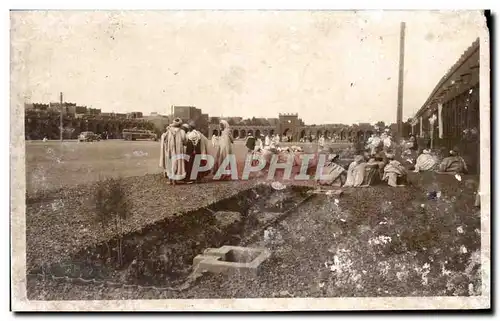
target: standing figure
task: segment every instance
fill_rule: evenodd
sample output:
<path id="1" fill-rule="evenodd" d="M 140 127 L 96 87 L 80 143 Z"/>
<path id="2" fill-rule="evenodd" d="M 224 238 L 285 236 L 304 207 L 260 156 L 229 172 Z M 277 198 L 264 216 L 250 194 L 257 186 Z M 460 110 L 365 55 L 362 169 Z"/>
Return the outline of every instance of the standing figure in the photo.
<path id="1" fill-rule="evenodd" d="M 169 128 L 169 125 L 165 127 L 165 130 L 160 137 L 160 156 L 159 167 L 163 168 L 163 174 L 165 178 L 167 177 L 167 173 L 165 165 L 165 147 L 167 132 Z"/>
<path id="2" fill-rule="evenodd" d="M 165 133 L 162 135 L 161 142 L 160 165 L 164 170 L 164 176 L 168 177 L 170 183 L 175 185 L 176 181 L 184 179 L 186 175 L 184 159 L 180 157 L 184 152 L 184 147 L 186 139 L 185 132 L 180 128 L 182 123 L 181 119 L 177 118 L 167 128 Z"/>
<path id="3" fill-rule="evenodd" d="M 232 148 L 233 140 L 228 122 L 224 120 L 220 120 L 220 129 L 221 133 L 219 139 L 219 145 L 218 143 L 215 159 L 213 170 L 213 174 L 216 174 L 219 168 L 227 157 L 232 154 Z M 224 175 L 220 178 L 222 179 L 228 178 Z"/>
<path id="4" fill-rule="evenodd" d="M 369 138 L 367 142 L 367 146 L 370 151 L 370 155 L 375 155 L 379 151 L 381 144 L 382 146 L 382 141 L 380 137 L 378 135 L 374 134 L 372 134 L 370 138 Z"/>
<path id="5" fill-rule="evenodd" d="M 218 136 L 214 134 L 212 136 L 211 143 L 212 141 L 212 146 L 215 147 L 216 147 L 218 140 Z"/>
<path id="6" fill-rule="evenodd" d="M 390 129 L 386 129 L 384 132 L 383 134 L 382 132 L 381 138 L 383 145 L 384 152 L 385 151 L 387 152 L 393 149 L 393 143 L 390 131 L 388 130 Z"/>
<path id="7" fill-rule="evenodd" d="M 319 150 L 322 150 L 323 149 L 325 144 L 325 140 L 324 135 L 321 135 L 319 139 L 318 138 L 318 142 Z"/>
<path id="8" fill-rule="evenodd" d="M 196 130 L 195 122 L 191 121 L 185 126 L 186 130 L 186 153 L 189 157 L 189 160 L 185 163 L 186 169 L 186 180 L 188 183 L 192 183 L 201 179 L 204 173 L 198 173 L 197 177 L 191 177 L 196 155 L 208 155 L 208 140 L 200 131 Z M 200 163 L 201 167 L 206 165 L 206 160 L 201 160 Z"/>
<path id="9" fill-rule="evenodd" d="M 266 146 L 270 146 L 271 140 L 270 136 L 269 135 L 268 133 L 265 137 L 265 140 L 264 145 Z"/>
<path id="10" fill-rule="evenodd" d="M 254 149 L 255 149 L 256 141 L 255 137 L 253 136 L 251 132 L 250 131 L 247 135 L 247 137 L 245 143 L 246 148 L 247 146 L 248 152 L 249 153 L 253 153 Z"/>
<path id="11" fill-rule="evenodd" d="M 262 139 L 265 137 L 263 136 L 265 135 L 261 134 L 260 137 L 256 137 L 255 148 L 254 146 L 254 151 L 258 152 L 262 150 L 264 147 Z"/>

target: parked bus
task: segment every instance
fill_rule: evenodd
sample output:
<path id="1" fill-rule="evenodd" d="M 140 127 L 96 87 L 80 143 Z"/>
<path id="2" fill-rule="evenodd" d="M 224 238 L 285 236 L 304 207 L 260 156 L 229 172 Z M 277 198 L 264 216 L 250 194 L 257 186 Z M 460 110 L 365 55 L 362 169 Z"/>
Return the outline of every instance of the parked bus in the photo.
<path id="1" fill-rule="evenodd" d="M 122 132 L 122 136 L 124 140 L 130 140 L 134 141 L 138 139 L 151 140 L 157 141 L 158 139 L 158 135 L 153 132 L 149 130 L 135 129 L 124 129 Z"/>

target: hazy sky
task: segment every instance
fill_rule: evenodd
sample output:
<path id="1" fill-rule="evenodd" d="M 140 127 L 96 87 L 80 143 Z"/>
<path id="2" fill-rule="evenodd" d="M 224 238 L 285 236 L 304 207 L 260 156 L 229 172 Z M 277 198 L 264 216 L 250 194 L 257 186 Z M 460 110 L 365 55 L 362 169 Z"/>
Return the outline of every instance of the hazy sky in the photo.
<path id="1" fill-rule="evenodd" d="M 170 113 L 170 105 L 194 105 L 212 116 L 277 117 L 279 112 L 297 112 L 307 124 L 317 123 L 394 122 L 396 117 L 399 49 L 399 22 L 406 21 L 404 105 L 404 119 L 410 117 L 422 105 L 441 77 L 479 35 L 484 25 L 479 12 L 414 12 L 252 11 L 183 11 L 118 12 L 114 11 L 88 12 L 12 12 L 12 49 L 22 60 L 22 76 L 18 83 L 28 102 L 58 101 L 58 92 L 63 92 L 65 100 L 107 111 L 124 112 L 134 111 Z"/>

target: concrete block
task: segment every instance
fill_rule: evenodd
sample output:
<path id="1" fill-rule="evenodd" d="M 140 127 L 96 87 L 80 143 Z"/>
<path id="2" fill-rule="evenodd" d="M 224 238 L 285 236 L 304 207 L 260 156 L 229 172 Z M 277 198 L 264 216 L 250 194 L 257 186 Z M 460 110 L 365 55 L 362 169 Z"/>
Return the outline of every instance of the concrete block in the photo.
<path id="1" fill-rule="evenodd" d="M 271 253 L 267 249 L 251 248 L 235 246 L 223 246 L 218 249 L 206 249 L 203 254 L 196 256 L 193 261 L 193 267 L 199 269 L 203 271 L 207 271 L 212 273 L 239 274 L 243 273 L 257 276 L 259 267 L 263 262 L 271 256 Z"/>

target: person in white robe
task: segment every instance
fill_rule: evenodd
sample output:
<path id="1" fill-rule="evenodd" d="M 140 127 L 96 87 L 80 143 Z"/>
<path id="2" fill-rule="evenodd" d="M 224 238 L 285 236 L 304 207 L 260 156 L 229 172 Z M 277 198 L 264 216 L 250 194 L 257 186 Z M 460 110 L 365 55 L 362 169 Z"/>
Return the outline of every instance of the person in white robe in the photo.
<path id="1" fill-rule="evenodd" d="M 318 144 L 319 150 L 322 150 L 324 148 L 325 144 L 325 140 L 324 135 L 321 135 L 319 139 L 318 140 Z"/>
<path id="2" fill-rule="evenodd" d="M 382 143 L 381 139 L 378 135 L 374 134 L 373 133 L 369 139 L 368 138 L 367 145 L 367 149 L 369 149 L 370 153 L 370 155 L 373 155 L 377 153 L 379 148 L 380 147 Z"/>
<path id="3" fill-rule="evenodd" d="M 414 172 L 427 171 L 433 170 L 435 168 L 437 161 L 436 157 L 431 154 L 430 150 L 426 149 L 424 149 L 421 155 L 419 155 L 416 161 L 415 166 Z"/>
<path id="4" fill-rule="evenodd" d="M 215 158 L 215 161 L 212 173 L 215 175 L 226 158 L 230 155 L 232 155 L 232 146 L 234 142 L 231 133 L 230 126 L 226 120 L 220 120 L 220 128 L 221 132 Z M 220 180 L 224 180 L 230 178 L 230 175 L 222 175 Z"/>
<path id="5" fill-rule="evenodd" d="M 211 143 L 212 141 L 212 146 L 215 147 L 216 147 L 218 140 L 218 136 L 214 134 L 212 136 Z"/>
<path id="6" fill-rule="evenodd" d="M 254 151 L 257 152 L 261 151 L 264 147 L 262 139 L 263 137 L 264 139 L 264 135 L 259 136 L 261 137 L 257 137 L 255 146 Z"/>
<path id="7" fill-rule="evenodd" d="M 169 183 L 175 185 L 177 181 L 185 179 L 186 173 L 184 159 L 177 156 L 184 154 L 184 149 L 186 142 L 186 136 L 185 131 L 181 129 L 182 121 L 177 117 L 167 128 L 165 133 L 161 138 L 160 166 L 164 169 L 164 175 L 169 178 Z M 176 155 L 177 159 L 171 159 Z"/>
<path id="8" fill-rule="evenodd" d="M 186 126 L 186 154 L 190 158 L 185 162 L 186 172 L 186 182 L 191 183 L 201 180 L 207 173 L 206 172 L 198 173 L 193 179 L 191 176 L 197 155 L 201 155 L 204 156 L 208 155 L 208 148 L 209 142 L 207 138 L 201 132 L 196 129 L 196 125 L 194 121 L 190 121 Z M 202 167 L 206 166 L 207 160 L 203 158 L 200 162 L 200 166 Z"/>
<path id="9" fill-rule="evenodd" d="M 364 161 L 364 157 L 360 155 L 357 155 L 348 167 L 346 180 L 343 187 L 361 187 L 363 184 L 365 172 L 366 163 Z"/>
<path id="10" fill-rule="evenodd" d="M 390 149 L 394 146 L 393 145 L 392 137 L 389 132 L 386 131 L 383 135 L 383 142 L 384 150 L 392 150 Z"/>
<path id="11" fill-rule="evenodd" d="M 388 164 L 384 168 L 383 181 L 387 181 L 388 185 L 393 187 L 397 187 L 404 186 L 403 184 L 398 184 L 398 180 L 402 180 L 406 179 L 407 172 L 405 167 L 398 161 L 394 159 L 394 154 L 386 154 L 387 159 L 389 160 Z"/>
<path id="12" fill-rule="evenodd" d="M 265 137 L 264 147 L 265 146 L 270 146 L 271 142 L 271 139 L 268 133 Z"/>

